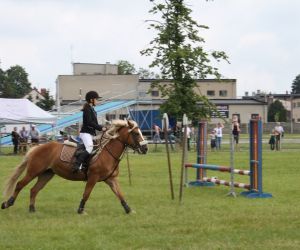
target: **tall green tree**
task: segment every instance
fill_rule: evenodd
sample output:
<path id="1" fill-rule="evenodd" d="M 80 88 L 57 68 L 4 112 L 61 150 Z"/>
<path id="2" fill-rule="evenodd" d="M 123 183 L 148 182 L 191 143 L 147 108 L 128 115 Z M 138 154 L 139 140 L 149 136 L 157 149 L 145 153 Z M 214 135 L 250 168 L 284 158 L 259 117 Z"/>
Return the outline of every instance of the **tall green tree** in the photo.
<path id="1" fill-rule="evenodd" d="M 278 100 L 276 100 L 271 104 L 270 105 L 268 109 L 268 122 L 286 122 L 287 120 L 287 111 L 284 107 L 282 103 Z"/>
<path id="2" fill-rule="evenodd" d="M 55 103 L 55 101 L 52 96 L 51 97 L 48 89 L 46 92 L 45 90 L 44 96 L 43 94 L 44 98 L 45 99 L 40 99 L 40 101 L 35 104 L 44 110 L 47 111 L 51 110 Z"/>
<path id="3" fill-rule="evenodd" d="M 118 74 L 123 75 L 131 75 L 135 73 L 136 71 L 134 64 L 132 64 L 129 62 L 125 60 L 120 60 L 117 62 L 118 68 Z"/>
<path id="4" fill-rule="evenodd" d="M 229 60 L 224 51 L 206 51 L 203 46 L 205 42 L 204 38 L 199 35 L 199 30 L 209 28 L 204 25 L 199 25 L 191 16 L 192 10 L 186 5 L 184 0 L 167 0 L 163 1 L 155 0 L 150 0 L 153 4 L 153 8 L 148 12 L 160 18 L 157 20 L 147 20 L 150 24 L 149 28 L 153 29 L 157 32 L 157 36 L 150 42 L 149 48 L 141 51 L 141 55 L 152 56 L 155 58 L 149 67 L 159 67 L 163 79 L 171 79 L 172 84 L 164 84 L 158 81 L 152 83 L 151 88 L 160 90 L 163 98 L 168 96 L 168 100 L 161 106 L 161 111 L 166 112 L 176 118 L 181 118 L 185 112 L 189 118 L 197 119 L 210 116 L 210 109 L 215 108 L 205 96 L 197 95 L 193 90 L 196 86 L 196 79 L 204 79 L 208 76 L 212 77 L 221 78 L 217 68 L 213 66 L 212 60 L 218 62 L 221 60 Z M 200 101 L 203 105 L 201 107 L 197 106 Z"/>
<path id="5" fill-rule="evenodd" d="M 8 70 L 0 72 L 0 87 L 1 97 L 10 98 L 20 98 L 27 94 L 31 89 L 31 84 L 28 79 L 28 75 L 23 67 L 17 65 L 9 68 Z"/>
<path id="6" fill-rule="evenodd" d="M 300 94 L 300 74 L 298 75 L 297 75 L 292 84 L 292 93 L 295 94 Z"/>

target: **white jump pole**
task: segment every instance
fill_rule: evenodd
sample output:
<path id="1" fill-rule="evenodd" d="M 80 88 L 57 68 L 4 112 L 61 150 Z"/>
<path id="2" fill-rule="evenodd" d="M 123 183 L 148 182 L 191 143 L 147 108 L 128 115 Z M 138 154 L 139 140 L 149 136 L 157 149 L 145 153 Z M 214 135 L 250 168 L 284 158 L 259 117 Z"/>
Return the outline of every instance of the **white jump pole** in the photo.
<path id="1" fill-rule="evenodd" d="M 185 177 L 187 180 L 187 169 L 185 167 L 186 157 L 187 151 L 186 153 L 187 139 L 187 128 L 188 120 L 186 115 L 184 113 L 183 120 L 184 133 L 183 136 L 183 146 L 182 157 L 181 172 L 180 183 L 179 200 L 180 204 L 182 202 L 183 190 L 183 182 L 184 168 L 185 170 Z"/>
<path id="2" fill-rule="evenodd" d="M 170 155 L 168 143 L 168 133 L 169 121 L 168 116 L 165 112 L 163 115 L 163 124 L 162 122 L 164 134 L 165 139 L 165 143 L 167 155 L 168 165 L 169 179 L 170 183 L 171 199 L 174 200 L 174 192 L 172 176 L 172 170 L 171 166 Z"/>

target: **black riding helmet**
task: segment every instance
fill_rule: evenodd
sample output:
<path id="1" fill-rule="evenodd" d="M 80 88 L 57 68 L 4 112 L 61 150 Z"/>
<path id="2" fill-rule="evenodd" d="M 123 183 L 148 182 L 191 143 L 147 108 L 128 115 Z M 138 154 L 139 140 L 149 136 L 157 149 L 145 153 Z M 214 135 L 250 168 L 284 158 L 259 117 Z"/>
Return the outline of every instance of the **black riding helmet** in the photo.
<path id="1" fill-rule="evenodd" d="M 90 102 L 91 99 L 96 99 L 100 98 L 100 97 L 96 91 L 90 91 L 86 93 L 85 100 L 88 102 Z"/>

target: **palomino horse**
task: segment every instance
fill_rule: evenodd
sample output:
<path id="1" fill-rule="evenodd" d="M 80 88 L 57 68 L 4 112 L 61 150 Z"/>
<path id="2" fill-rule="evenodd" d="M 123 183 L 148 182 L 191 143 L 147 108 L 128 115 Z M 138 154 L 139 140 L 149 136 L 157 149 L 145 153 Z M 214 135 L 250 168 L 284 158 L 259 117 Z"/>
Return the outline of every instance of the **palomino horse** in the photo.
<path id="1" fill-rule="evenodd" d="M 3 202 L 1 208 L 5 209 L 13 205 L 20 191 L 31 181 L 37 177 L 37 181 L 30 191 L 30 199 L 29 212 L 35 212 L 35 200 L 38 193 L 51 179 L 56 174 L 63 178 L 74 181 L 87 181 L 81 202 L 78 209 L 79 214 L 84 213 L 84 207 L 90 195 L 92 190 L 97 182 L 104 181 L 113 191 L 120 201 L 126 213 L 130 213 L 131 209 L 126 202 L 121 192 L 117 178 L 119 171 L 119 163 L 125 150 L 128 147 L 136 151 L 140 154 L 146 154 L 148 149 L 147 143 L 138 127 L 136 122 L 130 121 L 117 120 L 112 123 L 111 128 L 105 134 L 106 137 L 110 136 L 110 139 L 99 154 L 95 156 L 97 159 L 92 159 L 89 167 L 87 173 L 72 173 L 71 167 L 71 163 L 64 162 L 59 158 L 64 145 L 56 142 L 51 142 L 38 146 L 32 148 L 25 156 L 22 162 L 14 171 L 11 176 L 7 181 L 4 192 L 4 195 L 7 201 Z M 18 179 L 25 169 L 27 170 L 25 175 L 19 182 Z"/>

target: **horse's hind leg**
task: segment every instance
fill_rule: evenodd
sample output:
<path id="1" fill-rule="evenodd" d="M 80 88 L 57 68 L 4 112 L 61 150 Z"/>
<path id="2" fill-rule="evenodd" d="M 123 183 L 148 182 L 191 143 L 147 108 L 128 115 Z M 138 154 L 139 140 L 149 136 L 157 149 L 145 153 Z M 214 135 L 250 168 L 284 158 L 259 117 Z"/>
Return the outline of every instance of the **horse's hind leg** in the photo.
<path id="1" fill-rule="evenodd" d="M 112 177 L 105 181 L 110 187 L 115 194 L 118 198 L 120 200 L 121 204 L 122 205 L 124 209 L 127 214 L 131 212 L 132 211 L 131 209 L 126 202 L 122 193 L 120 189 L 119 183 L 117 179 L 118 178 Z"/>
<path id="2" fill-rule="evenodd" d="M 18 195 L 23 188 L 32 180 L 37 176 L 28 175 L 30 174 L 27 173 L 23 178 L 23 179 L 18 182 L 15 189 L 13 194 L 7 201 L 2 203 L 1 208 L 4 209 L 5 209 L 13 205 Z"/>
<path id="3" fill-rule="evenodd" d="M 47 183 L 51 180 L 54 175 L 54 172 L 50 169 L 47 170 L 38 176 L 38 179 L 35 185 L 31 188 L 30 193 L 30 199 L 29 212 L 35 212 L 35 203 L 36 197 L 39 191 L 44 188 Z"/>

